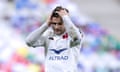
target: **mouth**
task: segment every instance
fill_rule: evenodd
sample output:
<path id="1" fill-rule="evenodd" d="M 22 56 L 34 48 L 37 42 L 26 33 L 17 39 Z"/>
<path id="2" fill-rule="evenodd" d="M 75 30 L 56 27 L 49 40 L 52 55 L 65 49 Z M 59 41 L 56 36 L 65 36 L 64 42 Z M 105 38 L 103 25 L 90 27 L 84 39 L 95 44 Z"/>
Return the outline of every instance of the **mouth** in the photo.
<path id="1" fill-rule="evenodd" d="M 61 33 L 61 30 L 58 29 L 53 31 L 57 34 Z"/>
<path id="2" fill-rule="evenodd" d="M 62 31 L 59 29 L 55 29 L 56 32 Z"/>

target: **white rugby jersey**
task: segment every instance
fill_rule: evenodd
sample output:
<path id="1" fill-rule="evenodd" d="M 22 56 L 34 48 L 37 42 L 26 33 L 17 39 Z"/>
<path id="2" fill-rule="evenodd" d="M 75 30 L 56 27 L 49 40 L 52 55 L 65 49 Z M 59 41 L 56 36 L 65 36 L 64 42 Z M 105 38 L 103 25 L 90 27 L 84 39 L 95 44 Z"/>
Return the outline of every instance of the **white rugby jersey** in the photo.
<path id="1" fill-rule="evenodd" d="M 48 27 L 46 23 L 41 26 L 41 27 L 34 31 L 26 38 L 26 42 L 28 46 L 36 47 L 39 46 L 44 46 L 45 48 L 46 57 L 45 62 L 45 72 L 78 72 L 77 69 L 77 65 L 80 49 L 81 42 L 82 38 L 82 34 L 79 30 L 79 29 L 76 28 L 70 19 L 69 16 L 66 15 L 62 17 L 63 21 L 64 21 L 64 25 L 66 29 L 66 33 L 65 31 L 64 34 L 60 35 L 59 36 L 54 34 L 53 31 L 49 30 L 48 29 L 47 31 Z M 46 30 L 46 34 L 45 32 Z"/>

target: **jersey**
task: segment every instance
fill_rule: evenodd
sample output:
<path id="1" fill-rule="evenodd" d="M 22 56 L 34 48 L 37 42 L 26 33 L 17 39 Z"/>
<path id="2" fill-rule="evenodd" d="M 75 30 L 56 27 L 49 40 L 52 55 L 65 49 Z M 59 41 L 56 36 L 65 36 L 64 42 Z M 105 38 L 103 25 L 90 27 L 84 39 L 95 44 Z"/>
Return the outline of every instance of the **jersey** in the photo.
<path id="1" fill-rule="evenodd" d="M 46 53 L 45 62 L 45 72 L 78 72 L 77 69 L 77 65 L 79 54 L 82 37 L 82 35 L 79 31 L 74 25 L 68 16 L 64 16 L 63 18 L 62 16 L 65 25 L 66 31 L 61 35 L 55 35 L 53 31 L 48 30 L 47 31 L 48 27 L 46 23 L 44 24 L 38 29 L 34 31 L 27 37 L 26 42 L 28 46 L 36 47 L 39 46 L 44 46 L 45 48 L 45 55 Z M 46 34 L 43 33 L 47 30 Z"/>
<path id="2" fill-rule="evenodd" d="M 70 36 L 66 33 L 65 34 L 60 36 L 55 36 L 51 38 L 53 39 L 50 39 L 50 43 L 48 47 L 48 51 L 47 52 L 45 64 L 46 68 L 46 70 L 45 68 L 46 72 L 77 72 L 77 59 L 78 61 L 77 57 L 78 58 L 77 54 L 78 56 L 77 52 L 78 54 L 80 50 L 79 46 L 76 46 L 73 48 L 70 47 L 71 40 Z"/>

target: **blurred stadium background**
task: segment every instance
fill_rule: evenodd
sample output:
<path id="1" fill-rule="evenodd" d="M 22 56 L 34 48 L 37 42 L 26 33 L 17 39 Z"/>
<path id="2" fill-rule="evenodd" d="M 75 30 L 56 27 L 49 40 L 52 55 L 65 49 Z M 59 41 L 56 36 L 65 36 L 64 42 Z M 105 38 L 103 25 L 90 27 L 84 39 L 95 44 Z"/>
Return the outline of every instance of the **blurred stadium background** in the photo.
<path id="1" fill-rule="evenodd" d="M 70 16 L 75 25 L 85 33 L 85 36 L 81 50 L 81 54 L 79 57 L 78 68 L 80 72 L 120 72 L 120 36 L 119 32 L 120 22 L 120 1 L 118 0 L 0 0 L 0 72 L 44 72 L 44 47 L 32 48 L 26 46 L 24 40 L 29 33 L 39 27 L 45 20 L 50 12 L 55 6 L 60 5 L 64 6 L 70 10 Z"/>

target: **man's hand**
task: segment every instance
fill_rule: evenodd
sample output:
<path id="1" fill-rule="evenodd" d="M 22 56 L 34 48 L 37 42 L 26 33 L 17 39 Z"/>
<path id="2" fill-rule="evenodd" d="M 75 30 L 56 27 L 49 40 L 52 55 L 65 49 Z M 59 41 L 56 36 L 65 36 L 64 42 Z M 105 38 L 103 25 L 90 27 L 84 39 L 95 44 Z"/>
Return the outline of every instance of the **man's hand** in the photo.
<path id="1" fill-rule="evenodd" d="M 57 11 L 55 12 L 58 13 L 61 17 L 65 15 L 68 15 L 68 13 L 65 9 L 61 9 L 63 10 Z"/>

